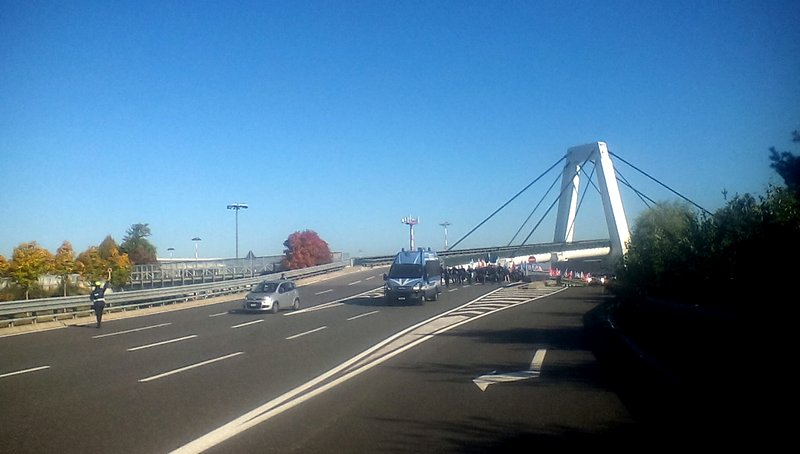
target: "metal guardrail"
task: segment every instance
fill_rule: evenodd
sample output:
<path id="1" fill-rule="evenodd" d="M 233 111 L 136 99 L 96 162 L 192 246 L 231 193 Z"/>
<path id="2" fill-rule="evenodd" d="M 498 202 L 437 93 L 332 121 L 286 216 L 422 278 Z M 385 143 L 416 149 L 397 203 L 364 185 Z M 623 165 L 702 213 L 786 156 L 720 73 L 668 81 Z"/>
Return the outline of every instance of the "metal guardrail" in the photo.
<path id="1" fill-rule="evenodd" d="M 144 290 L 115 292 L 106 295 L 105 312 L 124 311 L 184 302 L 245 292 L 249 290 L 253 285 L 269 279 L 278 279 L 282 273 L 288 279 L 299 279 L 317 276 L 344 269 L 348 265 L 344 261 L 302 269 L 227 281 Z M 14 326 L 18 323 L 36 323 L 40 321 L 52 321 L 89 315 L 93 312 L 88 294 L 68 297 L 48 298 L 0 303 L 0 328 Z"/>

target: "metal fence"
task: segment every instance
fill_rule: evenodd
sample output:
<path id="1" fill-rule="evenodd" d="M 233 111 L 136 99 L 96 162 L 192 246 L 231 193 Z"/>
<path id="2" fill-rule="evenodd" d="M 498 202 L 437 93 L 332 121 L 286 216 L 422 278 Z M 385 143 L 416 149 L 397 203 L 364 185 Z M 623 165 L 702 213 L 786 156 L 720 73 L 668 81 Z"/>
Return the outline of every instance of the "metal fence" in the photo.
<path id="1" fill-rule="evenodd" d="M 131 290 L 194 284 L 249 278 L 266 275 L 279 272 L 284 255 L 264 256 L 257 256 L 250 254 L 246 257 L 233 259 L 200 259 L 196 260 L 178 259 L 174 260 L 162 259 L 157 264 L 147 265 L 135 265 L 132 270 L 126 287 Z M 336 263 L 347 261 L 346 254 L 339 252 L 333 252 L 332 261 Z"/>
<path id="2" fill-rule="evenodd" d="M 281 272 L 254 277 L 173 287 L 111 293 L 106 296 L 106 312 L 133 310 L 149 307 L 167 305 L 232 294 L 246 292 L 254 285 L 266 279 L 279 278 Z M 52 321 L 86 316 L 92 313 L 91 304 L 87 295 L 6 302 L 0 303 L 0 328 L 43 321 Z M 343 269 L 348 265 L 344 261 L 282 273 L 289 279 L 301 279 L 325 274 Z"/>

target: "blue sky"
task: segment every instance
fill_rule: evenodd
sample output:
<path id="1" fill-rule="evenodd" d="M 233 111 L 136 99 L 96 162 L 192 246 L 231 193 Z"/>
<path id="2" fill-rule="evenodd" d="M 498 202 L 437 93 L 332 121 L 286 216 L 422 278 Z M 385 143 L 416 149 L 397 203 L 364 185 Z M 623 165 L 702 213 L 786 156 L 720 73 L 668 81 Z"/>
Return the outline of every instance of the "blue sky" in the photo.
<path id="1" fill-rule="evenodd" d="M 408 244 L 408 229 L 400 219 L 411 214 L 421 220 L 415 228 L 416 246 L 442 247 L 445 220 L 451 245 L 576 145 L 605 140 L 610 150 L 711 211 L 725 205 L 722 192 L 762 194 L 769 183 L 782 182 L 769 167 L 769 146 L 798 153 L 790 132 L 800 127 L 800 2 L 796 1 L 480 1 L 260 1 L 250 2 L 170 1 L 52 2 L 0 0 L 0 254 L 8 258 L 21 242 L 36 241 L 53 252 L 67 239 L 78 253 L 110 236 L 120 243 L 131 224 L 148 223 L 160 256 L 194 257 L 193 237 L 200 237 L 200 257 L 235 256 L 235 215 L 226 205 L 246 202 L 250 208 L 239 212 L 239 256 L 282 254 L 282 242 L 294 231 L 312 229 L 335 250 L 357 255 L 389 255 Z M 459 247 L 506 245 L 557 175 L 552 172 L 465 240 Z M 609 237 L 590 192 L 578 218 L 576 239 Z M 656 201 L 675 197 L 619 162 L 618 170 Z M 531 243 L 553 239 L 554 210 L 530 238 Z M 629 223 L 647 207 L 622 189 Z M 544 213 L 542 207 L 523 230 L 523 238 Z"/>

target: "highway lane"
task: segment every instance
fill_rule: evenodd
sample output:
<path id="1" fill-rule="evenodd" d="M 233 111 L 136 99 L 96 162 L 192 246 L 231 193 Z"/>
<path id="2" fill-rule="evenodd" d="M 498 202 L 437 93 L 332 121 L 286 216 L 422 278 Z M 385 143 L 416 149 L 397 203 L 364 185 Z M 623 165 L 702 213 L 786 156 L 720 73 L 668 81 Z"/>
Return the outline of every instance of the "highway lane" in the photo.
<path id="1" fill-rule="evenodd" d="M 443 332 L 304 402 L 240 432 L 233 425 L 220 435 L 221 441 L 206 452 L 292 452 L 305 453 L 334 452 L 532 452 L 551 449 L 590 448 L 637 449 L 669 440 L 648 437 L 646 429 L 636 424 L 617 395 L 608 388 L 583 333 L 583 315 L 602 301 L 604 295 L 595 288 L 570 288 L 563 292 L 498 311 Z M 493 383 L 483 389 L 475 383 L 480 376 Z"/>
<path id="2" fill-rule="evenodd" d="M 0 339 L 0 438 L 9 452 L 166 452 L 321 374 L 398 331 L 461 304 L 497 287 L 491 285 L 462 287 L 445 293 L 440 301 L 418 306 L 385 306 L 377 290 L 382 284 L 381 269 L 371 269 L 300 287 L 304 310 L 277 314 L 247 314 L 236 311 L 239 301 L 105 322 L 102 328 L 76 327 Z"/>

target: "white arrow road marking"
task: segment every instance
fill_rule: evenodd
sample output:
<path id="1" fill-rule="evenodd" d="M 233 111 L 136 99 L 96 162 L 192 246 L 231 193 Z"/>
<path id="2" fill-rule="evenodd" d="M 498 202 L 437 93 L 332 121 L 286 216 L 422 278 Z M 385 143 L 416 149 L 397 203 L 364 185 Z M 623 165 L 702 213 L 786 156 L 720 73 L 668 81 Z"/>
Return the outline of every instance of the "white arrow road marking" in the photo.
<path id="1" fill-rule="evenodd" d="M 472 380 L 483 392 L 491 385 L 497 383 L 514 382 L 516 381 L 539 377 L 541 371 L 541 367 L 546 353 L 546 349 L 537 350 L 535 354 L 528 370 L 497 374 L 496 371 L 489 374 L 485 374 Z"/>

